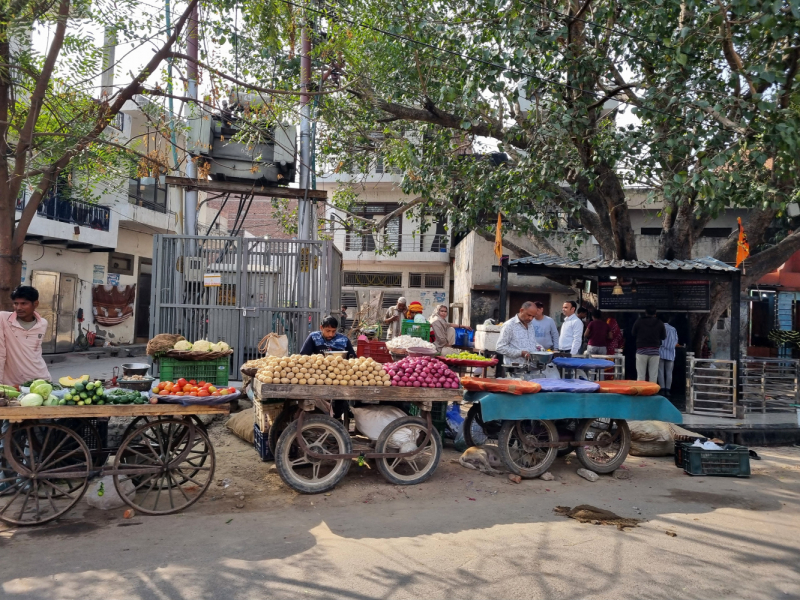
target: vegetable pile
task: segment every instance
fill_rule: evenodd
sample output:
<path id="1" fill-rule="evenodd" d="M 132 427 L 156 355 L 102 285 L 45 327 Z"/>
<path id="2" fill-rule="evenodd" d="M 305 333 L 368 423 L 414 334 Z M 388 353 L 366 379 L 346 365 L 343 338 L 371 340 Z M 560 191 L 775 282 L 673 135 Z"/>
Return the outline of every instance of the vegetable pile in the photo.
<path id="1" fill-rule="evenodd" d="M 409 357 L 397 362 L 383 365 L 383 367 L 391 378 L 391 385 L 401 387 L 413 387 L 457 389 L 459 385 L 459 376 L 448 368 L 445 364 L 435 358 L 427 357 Z"/>
<path id="2" fill-rule="evenodd" d="M 183 377 L 174 382 L 160 382 L 157 387 L 152 388 L 152 393 L 156 395 L 169 396 L 191 396 L 195 397 L 224 396 L 236 393 L 236 389 L 232 387 L 217 387 L 207 381 L 187 380 Z"/>
<path id="3" fill-rule="evenodd" d="M 485 357 L 484 356 L 466 351 L 462 351 L 454 354 L 448 354 L 445 358 L 452 359 L 466 360 L 479 361 L 484 361 L 491 362 L 493 359 Z"/>
<path id="4" fill-rule="evenodd" d="M 16 398 L 21 394 L 15 387 L 7 385 L 0 385 L 0 396 L 4 396 L 11 399 Z"/>
<path id="5" fill-rule="evenodd" d="M 366 386 L 390 386 L 389 375 L 383 371 L 382 365 L 370 358 L 345 359 L 340 356 L 305 355 L 293 355 L 288 357 L 269 357 L 261 360 L 266 361 L 257 373 L 256 378 L 263 383 L 268 384 Z"/>
<path id="6" fill-rule="evenodd" d="M 386 342 L 387 347 L 391 349 L 398 349 L 419 348 L 434 349 L 435 345 L 432 343 L 417 337 L 406 335 L 401 335 Z"/>
<path id="7" fill-rule="evenodd" d="M 213 344 L 207 340 L 198 340 L 193 343 L 184 340 L 176 342 L 172 350 L 184 351 L 207 352 L 221 352 L 229 350 L 230 346 L 225 341 L 220 341 L 215 344 Z"/>
<path id="8" fill-rule="evenodd" d="M 57 405 L 91 405 L 89 404 L 103 405 L 107 403 L 106 393 L 100 381 L 86 382 L 79 379 L 71 389 L 69 389 L 62 399 L 57 401 Z"/>
<path id="9" fill-rule="evenodd" d="M 121 389 L 115 389 L 107 394 L 106 398 L 108 404 L 145 404 L 149 402 L 140 392 Z"/>

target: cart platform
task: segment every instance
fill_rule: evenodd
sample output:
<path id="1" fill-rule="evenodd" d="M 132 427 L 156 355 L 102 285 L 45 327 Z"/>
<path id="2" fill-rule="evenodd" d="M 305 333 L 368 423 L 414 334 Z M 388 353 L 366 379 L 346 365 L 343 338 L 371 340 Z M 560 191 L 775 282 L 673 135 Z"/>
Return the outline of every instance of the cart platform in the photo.
<path id="1" fill-rule="evenodd" d="M 388 386 L 356 386 L 304 385 L 265 384 L 254 378 L 253 389 L 255 398 L 263 402 L 267 402 L 271 399 L 279 400 L 290 399 L 308 399 L 347 400 L 369 402 L 389 401 L 394 402 L 461 402 L 463 389 L 427 388 L 419 388 Z"/>
<path id="2" fill-rule="evenodd" d="M 13 423 L 31 419 L 39 419 L 86 418 L 158 416 L 218 414 L 228 414 L 230 410 L 229 404 L 211 406 L 205 405 L 185 406 L 173 404 L 163 403 L 159 404 L 144 404 L 69 406 L 4 407 L 0 407 L 0 420 L 7 420 Z"/>

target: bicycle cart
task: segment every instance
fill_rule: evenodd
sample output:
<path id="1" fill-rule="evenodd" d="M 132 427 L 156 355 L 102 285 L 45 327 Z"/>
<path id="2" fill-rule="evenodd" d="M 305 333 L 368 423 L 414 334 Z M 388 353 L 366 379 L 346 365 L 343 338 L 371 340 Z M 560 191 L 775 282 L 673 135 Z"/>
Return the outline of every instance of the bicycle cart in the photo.
<path id="1" fill-rule="evenodd" d="M 203 495 L 212 482 L 215 468 L 214 449 L 198 415 L 229 414 L 229 405 L 208 405 L 145 404 L 135 405 L 0 407 L 0 420 L 10 421 L 2 437 L 3 446 L 0 455 L 0 520 L 11 525 L 23 526 L 44 524 L 58 518 L 75 506 L 85 493 L 91 478 L 96 475 L 111 475 L 117 492 L 127 505 L 143 514 L 158 515 L 175 513 L 191 505 Z M 98 442 L 90 451 L 84 435 L 74 423 L 86 423 L 91 418 L 134 417 L 134 423 L 126 430 L 119 448 L 104 448 Z M 107 457 L 114 454 L 112 465 L 107 465 Z"/>
<path id="2" fill-rule="evenodd" d="M 273 452 L 279 475 L 287 485 L 302 493 L 318 493 L 330 490 L 345 476 L 354 460 L 374 459 L 379 472 L 390 482 L 399 485 L 410 485 L 420 483 L 430 478 L 438 465 L 442 452 L 442 441 L 432 422 L 431 411 L 433 403 L 461 402 L 463 390 L 436 388 L 322 386 L 296 385 L 269 385 L 254 379 L 254 399 L 265 404 L 283 403 L 283 409 L 270 425 L 270 440 L 277 438 Z M 351 437 L 346 409 L 341 420 L 334 417 L 333 401 L 354 401 L 370 404 L 393 402 L 410 403 L 419 411 L 420 416 L 407 415 L 394 420 L 385 427 L 376 441 L 372 442 L 361 436 Z"/>
<path id="3" fill-rule="evenodd" d="M 677 423 L 682 423 L 681 413 L 663 396 L 637 396 L 612 393 L 544 392 L 517 395 L 499 392 L 471 392 L 464 393 L 464 401 L 473 404 L 464 425 L 465 433 L 472 432 L 472 423 L 479 424 L 488 440 L 496 440 L 500 456 L 511 471 L 525 478 L 538 477 L 548 470 L 558 455 L 563 455 L 574 449 L 582 466 L 597 473 L 609 473 L 620 467 L 627 457 L 630 448 L 631 436 L 627 420 L 655 420 Z"/>

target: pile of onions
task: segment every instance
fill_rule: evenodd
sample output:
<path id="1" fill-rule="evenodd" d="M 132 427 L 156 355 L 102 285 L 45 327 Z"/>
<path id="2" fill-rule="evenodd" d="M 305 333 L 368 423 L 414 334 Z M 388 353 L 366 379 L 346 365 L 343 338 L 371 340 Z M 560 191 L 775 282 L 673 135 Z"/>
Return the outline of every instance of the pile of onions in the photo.
<path id="1" fill-rule="evenodd" d="M 443 362 L 430 357 L 410 357 L 397 362 L 384 364 L 383 369 L 391 376 L 391 386 L 404 387 L 443 388 L 454 389 L 459 388 L 459 376 L 448 368 Z"/>

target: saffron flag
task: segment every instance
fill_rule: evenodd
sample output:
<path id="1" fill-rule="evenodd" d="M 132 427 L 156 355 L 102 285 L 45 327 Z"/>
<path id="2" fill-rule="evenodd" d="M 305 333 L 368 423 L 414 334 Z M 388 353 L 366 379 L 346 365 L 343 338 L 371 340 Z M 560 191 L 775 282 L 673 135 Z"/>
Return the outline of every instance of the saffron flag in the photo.
<path id="1" fill-rule="evenodd" d="M 503 249 L 502 246 L 502 219 L 501 214 L 502 213 L 498 212 L 498 217 L 496 231 L 495 243 L 494 248 L 494 252 L 497 257 L 499 262 L 501 262 Z"/>
<path id="2" fill-rule="evenodd" d="M 736 261 L 735 266 L 738 268 L 743 261 L 749 257 L 750 250 L 745 231 L 742 224 L 741 217 L 739 217 L 738 220 L 739 235 L 738 239 Z"/>

